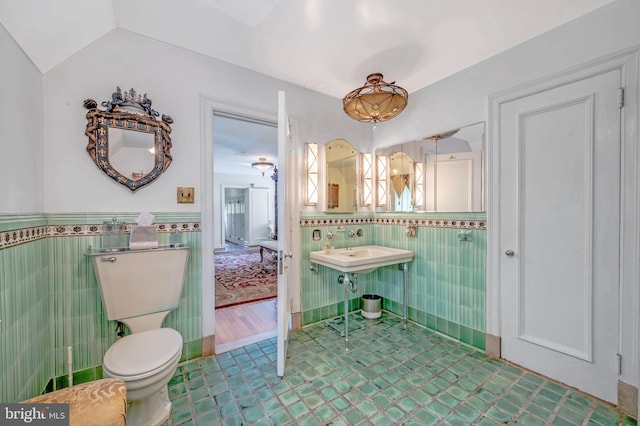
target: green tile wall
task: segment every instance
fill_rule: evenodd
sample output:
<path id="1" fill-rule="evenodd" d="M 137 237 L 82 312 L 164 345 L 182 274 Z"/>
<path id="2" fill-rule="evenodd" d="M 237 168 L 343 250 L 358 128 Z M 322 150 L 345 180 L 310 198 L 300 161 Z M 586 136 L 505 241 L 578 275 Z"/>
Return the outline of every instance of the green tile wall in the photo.
<path id="1" fill-rule="evenodd" d="M 104 319 L 99 293 L 91 265 L 84 253 L 89 245 L 99 246 L 99 237 L 94 235 L 64 235 L 45 238 L 38 235 L 21 244 L 0 247 L 0 402 L 10 402 L 25 399 L 64 382 L 66 371 L 66 346 L 72 346 L 74 353 L 74 374 L 77 380 L 98 374 L 103 353 L 115 339 L 113 325 Z M 321 250 L 327 231 L 336 232 L 337 237 L 330 242 L 337 247 L 378 244 L 415 250 L 416 258 L 409 268 L 409 317 L 414 321 L 477 347 L 484 347 L 486 283 L 486 230 L 471 230 L 470 241 L 460 241 L 457 229 L 418 227 L 418 239 L 406 238 L 403 225 L 375 223 L 375 219 L 422 218 L 448 218 L 443 214 L 405 215 L 356 214 L 345 217 L 318 214 L 304 215 L 302 219 L 324 220 L 319 226 L 301 226 L 302 269 L 301 284 L 303 325 L 343 313 L 343 288 L 337 282 L 338 273 L 322 266 L 318 272 L 309 271 L 309 251 Z M 183 296 L 179 309 L 168 316 L 164 324 L 180 331 L 186 341 L 182 359 L 197 357 L 201 352 L 201 233 L 197 231 L 184 233 L 185 239 L 192 247 Z M 361 294 L 376 293 L 384 298 L 384 309 L 402 314 L 401 271 L 391 265 L 358 277 L 358 291 L 350 294 L 350 310 L 358 309 Z M 0 215 L 0 232 L 43 226 L 100 224 L 111 215 L 86 213 L 63 215 Z M 199 222 L 199 215 L 169 214 L 156 214 L 157 222 Z M 348 230 L 363 228 L 363 238 L 348 239 Z M 484 220 L 484 215 L 456 215 L 456 219 Z M 322 231 L 322 240 L 316 243 L 311 237 L 314 228 Z M 136 215 L 118 215 L 120 219 L 132 224 Z M 339 231 L 336 219 L 342 219 L 345 231 Z M 168 234 L 160 233 L 160 244 L 165 244 Z"/>
<path id="2" fill-rule="evenodd" d="M 16 245 L 0 250 L 0 402 L 9 402 L 18 401 L 40 393 L 43 389 L 51 375 L 51 370 L 48 352 L 50 345 L 50 335 L 49 331 L 50 313 L 48 291 L 49 262 L 46 238 L 38 238 L 28 243 Z M 0 230 L 18 230 L 46 225 L 46 220 L 43 216 L 31 215 L 20 218 L 14 216 L 0 215 Z"/>
<path id="3" fill-rule="evenodd" d="M 83 381 L 84 376 L 93 377 L 101 368 L 103 354 L 115 339 L 114 321 L 107 321 L 104 317 L 99 291 L 90 259 L 84 255 L 89 246 L 99 247 L 100 239 L 99 235 L 84 235 L 80 229 L 85 225 L 97 225 L 110 218 L 110 214 L 82 214 L 23 216 L 0 215 L 0 231 L 12 231 L 46 224 L 54 231 L 46 238 L 40 238 L 17 245 L 0 248 L 0 356 L 0 402 L 10 402 L 22 400 L 67 382 L 67 347 L 72 346 L 74 357 L 73 367 L 75 380 Z M 184 338 L 183 360 L 199 356 L 201 352 L 201 234 L 198 227 L 182 233 L 185 242 L 192 245 L 180 307 L 167 316 L 163 325 L 177 329 Z M 199 215 L 160 213 L 156 215 L 156 223 L 199 223 Z M 74 236 L 74 230 L 57 233 L 55 226 L 78 225 L 79 232 Z M 136 215 L 119 215 L 118 219 L 134 224 Z M 169 233 L 160 232 L 159 244 L 168 244 Z"/>
<path id="4" fill-rule="evenodd" d="M 410 320 L 477 347 L 485 349 L 484 335 L 486 328 L 486 229 L 461 229 L 454 227 L 418 226 L 417 238 L 408 238 L 405 234 L 405 225 L 392 223 L 401 219 L 417 221 L 432 219 L 447 220 L 486 221 L 485 213 L 425 214 L 385 214 L 357 215 L 352 218 L 364 222 L 355 225 L 345 224 L 346 230 L 359 227 L 364 229 L 365 237 L 354 241 L 340 235 L 334 240 L 335 247 L 344 247 L 348 244 L 358 245 L 375 244 L 414 250 L 415 260 L 409 264 L 407 277 Z M 309 251 L 321 250 L 327 230 L 335 231 L 338 225 L 326 224 L 322 220 L 337 222 L 346 217 L 337 218 L 333 215 L 314 214 L 302 216 L 301 237 L 302 260 L 301 289 L 302 322 L 304 326 L 342 313 L 343 287 L 336 282 L 339 272 L 320 266 L 318 272 L 309 271 Z M 351 293 L 350 309 L 358 309 L 360 296 L 368 292 L 383 296 L 383 308 L 400 315 L 403 311 L 402 271 L 395 265 L 380 268 L 371 273 L 358 275 L 358 293 Z M 313 242 L 311 236 L 314 229 L 320 229 L 323 239 L 319 242 Z M 315 220 L 317 226 L 309 226 L 305 221 Z"/>

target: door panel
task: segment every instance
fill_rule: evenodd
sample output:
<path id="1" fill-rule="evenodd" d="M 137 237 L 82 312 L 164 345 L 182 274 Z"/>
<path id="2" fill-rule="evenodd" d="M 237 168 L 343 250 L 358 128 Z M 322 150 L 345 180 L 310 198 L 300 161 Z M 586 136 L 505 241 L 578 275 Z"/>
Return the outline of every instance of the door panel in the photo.
<path id="1" fill-rule="evenodd" d="M 500 235 L 501 252 L 512 250 L 513 255 L 502 255 L 500 263 L 503 357 L 614 403 L 617 398 L 617 379 L 619 248 L 620 165 L 620 110 L 617 104 L 617 90 L 620 84 L 620 71 L 610 71 L 596 76 L 504 103 L 500 110 Z"/>
<path id="2" fill-rule="evenodd" d="M 287 208 L 292 199 L 291 195 L 288 191 L 290 179 L 292 175 L 292 166 L 289 160 L 291 150 L 289 126 L 289 119 L 286 107 L 285 92 L 279 91 L 278 96 L 278 178 L 277 184 L 278 250 L 278 286 L 277 309 L 277 376 L 284 376 L 285 364 L 289 334 L 291 329 L 291 291 L 290 286 L 292 281 L 290 277 L 292 269 L 288 266 L 291 260 L 291 249 L 292 245 L 291 236 L 291 208 Z"/>
<path id="3" fill-rule="evenodd" d="M 522 227 L 520 254 L 521 264 L 518 335 L 521 339 L 590 361 L 592 357 L 592 302 L 593 286 L 591 270 L 592 258 L 592 236 L 593 220 L 591 207 L 593 186 L 592 154 L 594 141 L 592 115 L 594 99 L 589 97 L 550 106 L 520 116 L 522 161 L 521 165 L 520 220 Z M 560 170 L 565 167 L 571 171 L 560 179 L 553 173 L 540 173 L 535 166 L 544 164 L 551 170 Z M 548 237 L 561 234 L 568 244 L 549 244 Z M 548 276 L 549 271 L 554 271 L 551 283 Z M 536 285 L 541 282 L 549 282 L 549 285 Z M 539 312 L 548 312 L 543 317 Z"/>

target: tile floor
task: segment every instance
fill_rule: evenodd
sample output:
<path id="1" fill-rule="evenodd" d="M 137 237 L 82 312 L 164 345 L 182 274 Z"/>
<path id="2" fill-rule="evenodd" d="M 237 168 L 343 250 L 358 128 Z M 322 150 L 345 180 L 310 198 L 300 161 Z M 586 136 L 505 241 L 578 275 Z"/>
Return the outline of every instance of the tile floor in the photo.
<path id="1" fill-rule="evenodd" d="M 198 359 L 181 364 L 169 384 L 169 392 L 174 408 L 171 425 L 408 425 L 486 425 L 513 424 L 530 426 L 541 425 L 637 425 L 636 420 L 623 415 L 607 404 L 499 360 L 490 358 L 477 351 L 412 324 L 403 332 L 400 318 L 385 313 L 380 320 L 367 321 L 352 313 L 349 320 L 364 323 L 365 329 L 350 332 L 350 352 L 344 352 L 344 339 L 323 324 L 313 325 L 293 334 L 289 346 L 285 377 L 281 380 L 275 373 L 276 347 L 275 338 L 212 357 Z"/>

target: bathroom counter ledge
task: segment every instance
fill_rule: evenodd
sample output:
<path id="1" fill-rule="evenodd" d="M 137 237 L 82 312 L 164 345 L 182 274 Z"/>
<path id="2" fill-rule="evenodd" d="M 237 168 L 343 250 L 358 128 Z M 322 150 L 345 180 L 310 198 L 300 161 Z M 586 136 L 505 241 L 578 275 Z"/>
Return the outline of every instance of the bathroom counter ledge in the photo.
<path id="1" fill-rule="evenodd" d="M 98 256 L 103 255 L 123 253 L 130 252 L 140 252 L 157 251 L 168 250 L 189 249 L 192 247 L 188 244 L 174 244 L 170 245 L 165 245 L 152 248 L 140 249 L 131 249 L 127 248 L 115 249 L 94 249 L 89 247 L 85 253 L 85 255 L 90 256 Z"/>

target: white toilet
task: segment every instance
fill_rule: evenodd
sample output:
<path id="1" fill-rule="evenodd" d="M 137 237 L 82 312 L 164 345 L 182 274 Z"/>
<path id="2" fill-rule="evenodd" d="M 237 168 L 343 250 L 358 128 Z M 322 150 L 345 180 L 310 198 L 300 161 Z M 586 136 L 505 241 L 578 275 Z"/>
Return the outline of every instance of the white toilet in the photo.
<path id="1" fill-rule="evenodd" d="M 174 373 L 181 356 L 183 339 L 179 332 L 170 328 L 160 328 L 167 313 L 179 306 L 189 253 L 189 247 L 182 247 L 106 253 L 91 253 L 107 318 L 122 322 L 129 327 L 131 334 L 116 341 L 106 352 L 103 361 L 103 377 L 119 378 L 125 382 L 128 402 L 127 425 L 163 425 L 171 416 L 171 403 L 168 398 L 167 385 Z"/>

